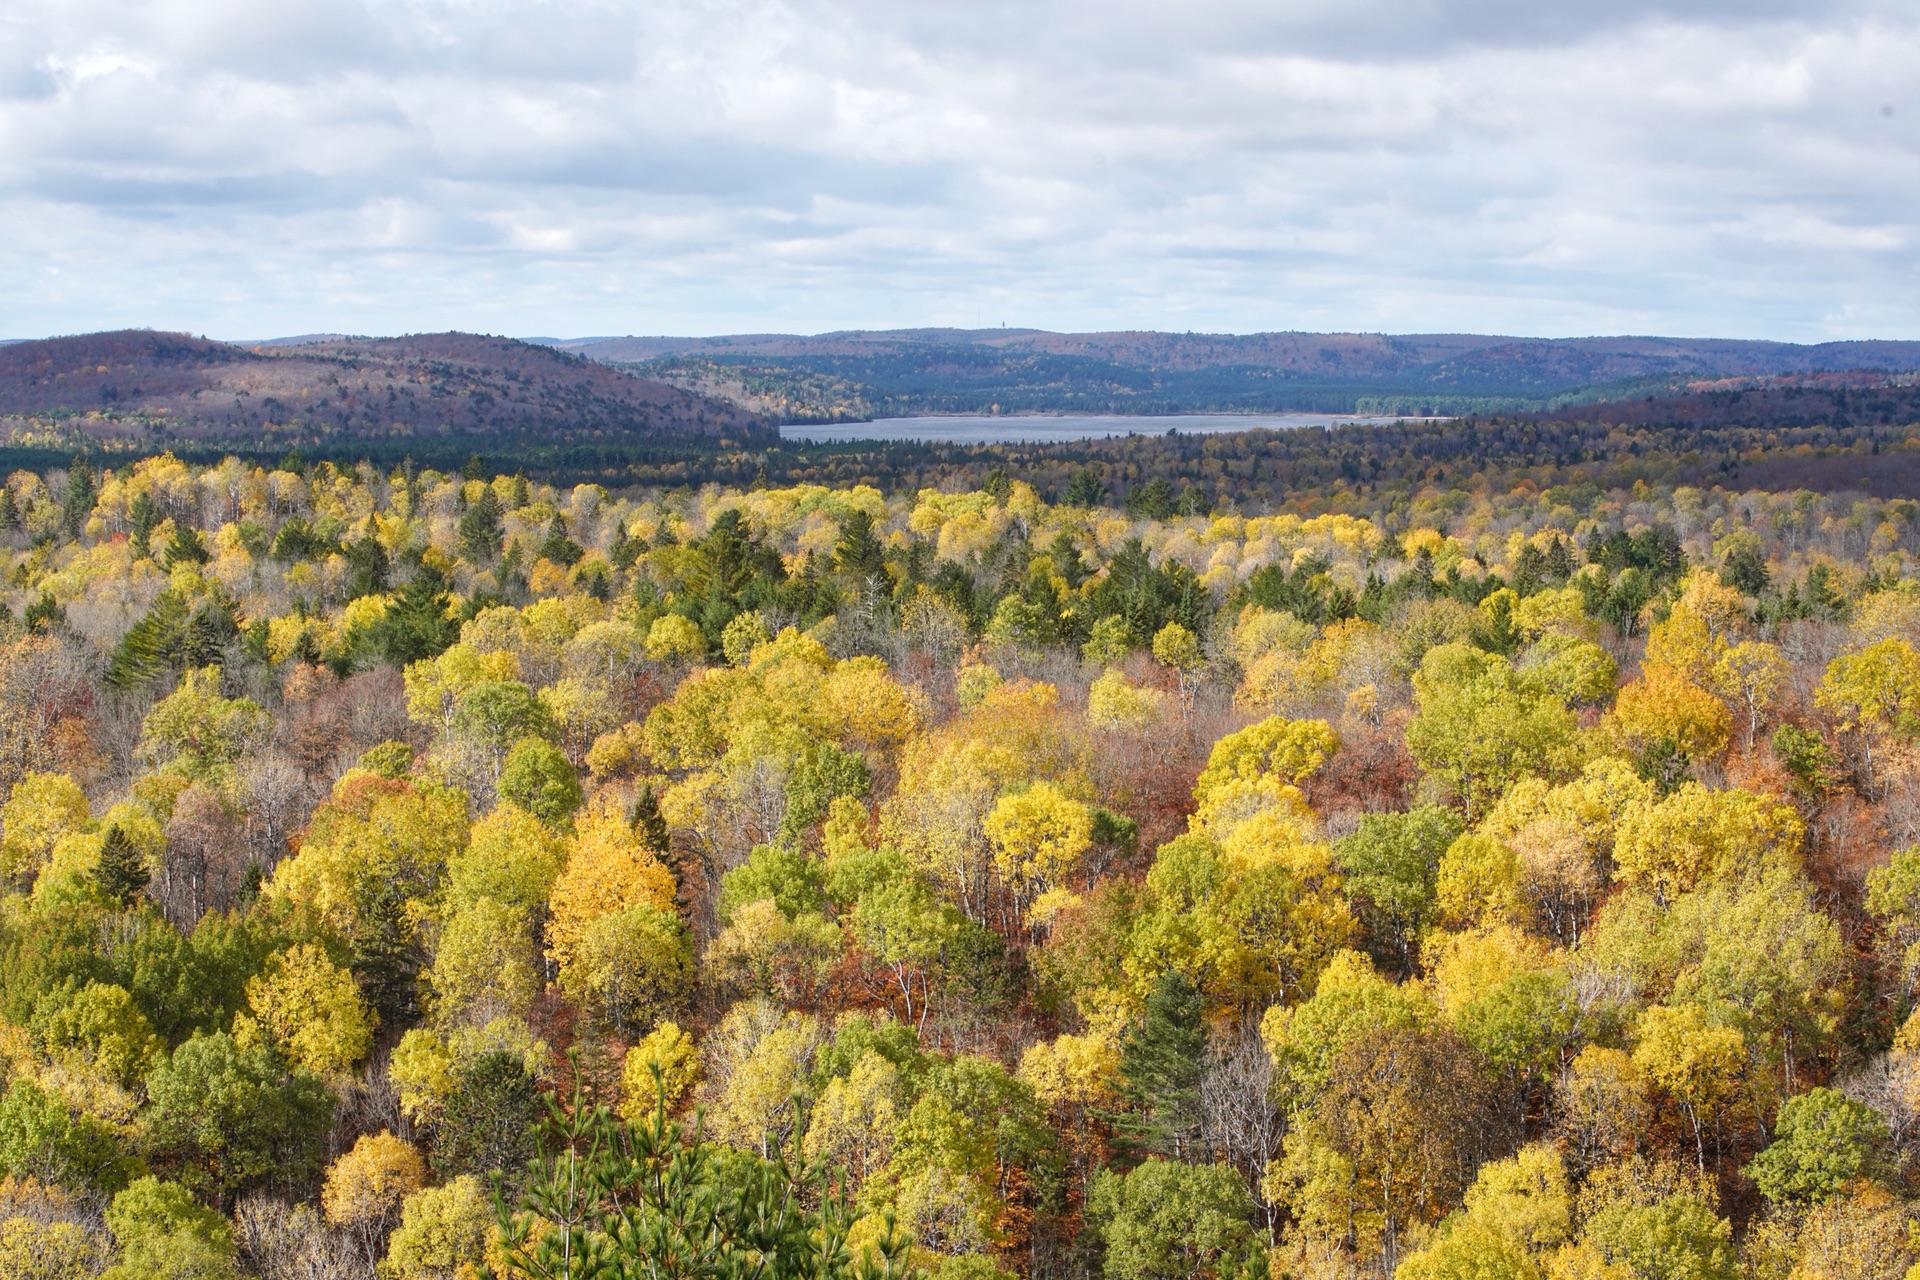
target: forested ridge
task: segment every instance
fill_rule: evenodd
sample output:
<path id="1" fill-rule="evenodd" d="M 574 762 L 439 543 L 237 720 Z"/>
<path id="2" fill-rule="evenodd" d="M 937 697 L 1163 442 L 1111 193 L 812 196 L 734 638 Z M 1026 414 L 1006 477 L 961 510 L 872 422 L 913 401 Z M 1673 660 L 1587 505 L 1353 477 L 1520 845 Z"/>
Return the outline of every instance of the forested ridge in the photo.
<path id="1" fill-rule="evenodd" d="M 1362 436 L 1411 460 L 1436 439 L 1459 451 L 1377 480 L 1360 460 L 1272 502 L 1199 465 L 1127 472 L 1005 451 L 942 484 L 551 485 L 520 475 L 320 462 L 87 461 L 6 476 L 0 506 L 0 1277 L 690 1277 L 974 1280 L 1777 1280 L 1904 1277 L 1920 1254 L 1920 503 L 1751 485 L 1752 457 L 1702 425 L 1697 461 L 1618 449 L 1655 426 L 1502 420 L 1484 434 Z M 1910 450 L 1904 430 L 1864 421 L 1780 429 L 1783 448 L 1891 462 Z M 1135 464 L 1209 443 L 1158 437 L 1111 446 Z"/>

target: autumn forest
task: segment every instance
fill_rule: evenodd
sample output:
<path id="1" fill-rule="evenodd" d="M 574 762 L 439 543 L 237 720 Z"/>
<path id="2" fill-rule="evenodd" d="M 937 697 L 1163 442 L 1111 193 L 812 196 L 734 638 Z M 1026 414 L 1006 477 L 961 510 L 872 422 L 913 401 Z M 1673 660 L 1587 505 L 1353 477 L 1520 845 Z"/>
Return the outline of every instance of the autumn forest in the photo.
<path id="1" fill-rule="evenodd" d="M 186 461 L 168 454 L 12 472 L 0 499 L 0 1280 L 463 1280 L 565 1277 L 598 1280 L 1902 1280 L 1920 1247 L 1920 503 L 1851 494 L 1676 483 L 1411 478 L 1371 506 L 1234 500 L 1230 468 L 1204 492 L 1083 471 L 1038 480 L 1006 465 L 944 485 L 558 486 L 528 475 L 323 461 Z"/>

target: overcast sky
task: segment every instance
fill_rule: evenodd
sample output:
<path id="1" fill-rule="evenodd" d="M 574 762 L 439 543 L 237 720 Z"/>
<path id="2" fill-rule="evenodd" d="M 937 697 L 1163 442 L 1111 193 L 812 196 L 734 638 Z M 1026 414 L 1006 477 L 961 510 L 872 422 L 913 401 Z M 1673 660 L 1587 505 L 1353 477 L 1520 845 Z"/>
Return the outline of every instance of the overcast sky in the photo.
<path id="1" fill-rule="evenodd" d="M 456 327 L 514 334 L 706 333 L 916 325 L 1687 334 L 1785 338 L 1920 337 L 1920 4 L 1813 0 L 1471 0 L 706 0 L 526 3 L 480 0 L 8 0 L 0 24 L 0 333 L 21 336 L 140 324 L 239 338 L 323 330 L 380 333 Z"/>

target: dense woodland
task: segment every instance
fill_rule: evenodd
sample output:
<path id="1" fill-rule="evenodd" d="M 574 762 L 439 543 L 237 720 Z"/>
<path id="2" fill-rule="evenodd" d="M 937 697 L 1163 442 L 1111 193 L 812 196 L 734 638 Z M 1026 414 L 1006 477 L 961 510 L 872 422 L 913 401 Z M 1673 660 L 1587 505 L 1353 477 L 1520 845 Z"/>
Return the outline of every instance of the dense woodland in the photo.
<path id="1" fill-rule="evenodd" d="M 981 476 L 978 487 L 555 488 L 517 476 L 314 463 L 189 465 L 171 456 L 10 474 L 0 499 L 0 1278 L 722 1277 L 726 1280 L 1283 1280 L 1900 1280 L 1920 1245 L 1920 504 L 1710 485 L 1419 481 L 1371 508 L 1359 481 L 1321 514 L 1234 504 L 1235 477 Z"/>

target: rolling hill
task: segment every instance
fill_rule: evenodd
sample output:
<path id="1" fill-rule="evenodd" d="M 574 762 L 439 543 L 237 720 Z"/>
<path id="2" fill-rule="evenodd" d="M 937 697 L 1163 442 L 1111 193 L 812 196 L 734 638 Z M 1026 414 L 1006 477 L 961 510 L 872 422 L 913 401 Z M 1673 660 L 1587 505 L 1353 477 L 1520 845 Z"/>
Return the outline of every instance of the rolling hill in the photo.
<path id="1" fill-rule="evenodd" d="M 178 334 L 139 330 L 21 342 L 0 347 L 0 439 L 16 447 L 221 447 L 255 452 L 301 448 L 331 452 L 361 448 L 376 454 L 414 447 L 509 448 L 517 452 L 559 448 L 704 450 L 764 444 L 775 438 L 764 420 L 740 406 L 545 346 L 496 337 L 451 333 L 380 339 L 328 338 L 294 345 L 239 346 Z"/>
<path id="2" fill-rule="evenodd" d="M 1030 330 L 913 329 L 800 335 L 750 334 L 703 338 L 638 337 L 547 340 L 566 350 L 716 396 L 790 422 L 954 412 L 1087 412 L 1151 414 L 1282 410 L 1463 413 L 1542 410 L 1581 402 L 1688 390 L 1695 381 L 1856 370 L 1901 371 L 1920 368 L 1920 342 L 1866 341 L 1804 345 L 1758 341 L 1645 337 L 1538 339 L 1501 336 L 1272 333 L 1240 335 L 1127 332 L 1070 334 Z"/>

